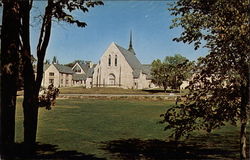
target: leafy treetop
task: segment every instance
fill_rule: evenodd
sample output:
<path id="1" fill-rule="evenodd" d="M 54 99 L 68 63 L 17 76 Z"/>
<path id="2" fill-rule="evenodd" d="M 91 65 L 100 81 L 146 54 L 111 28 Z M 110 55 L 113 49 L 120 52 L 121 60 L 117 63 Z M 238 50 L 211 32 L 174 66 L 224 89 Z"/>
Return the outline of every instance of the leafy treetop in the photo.
<path id="1" fill-rule="evenodd" d="M 173 107 L 165 113 L 163 123 L 167 123 L 166 129 L 174 129 L 173 134 L 177 139 L 184 135 L 188 135 L 193 130 L 202 129 L 209 132 L 213 129 L 219 128 L 227 122 L 236 125 L 239 119 L 241 123 L 241 152 L 242 158 L 246 157 L 246 153 L 243 153 L 246 148 L 246 125 L 248 121 L 249 107 L 249 88 L 250 44 L 249 46 L 250 38 L 249 16 L 250 10 L 248 0 L 212 0 L 208 1 L 200 0 L 177 0 L 170 9 L 173 15 L 178 17 L 173 20 L 173 27 L 182 27 L 184 30 L 179 37 L 174 39 L 176 42 L 194 43 L 194 49 L 198 49 L 204 43 L 203 47 L 209 48 L 209 53 L 206 57 L 200 58 L 197 67 L 197 73 L 189 85 L 190 92 L 187 96 L 187 101 L 180 106 Z"/>

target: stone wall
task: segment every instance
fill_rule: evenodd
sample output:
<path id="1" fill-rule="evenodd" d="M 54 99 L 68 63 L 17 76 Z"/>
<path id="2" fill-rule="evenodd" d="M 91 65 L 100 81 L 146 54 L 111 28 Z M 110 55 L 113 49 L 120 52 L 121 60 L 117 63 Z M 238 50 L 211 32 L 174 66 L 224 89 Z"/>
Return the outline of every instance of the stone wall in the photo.
<path id="1" fill-rule="evenodd" d="M 63 73 L 59 73 L 59 72 L 56 67 L 52 64 L 53 65 L 50 65 L 44 73 L 43 81 L 42 82 L 42 86 L 46 88 L 51 84 L 52 81 L 54 85 L 56 87 L 68 87 L 72 86 L 73 81 L 72 80 L 72 74 Z"/>
<path id="2" fill-rule="evenodd" d="M 132 69 L 127 62 L 125 58 L 120 52 L 118 48 L 116 47 L 114 43 L 112 43 L 104 53 L 96 67 L 95 66 L 93 77 L 93 86 L 106 87 L 112 86 L 113 87 L 115 86 L 125 88 L 132 88 L 134 83 L 133 78 L 132 72 L 133 70 Z M 111 64 L 109 67 L 109 57 L 111 57 Z M 117 57 L 117 65 L 115 65 L 115 57 Z"/>

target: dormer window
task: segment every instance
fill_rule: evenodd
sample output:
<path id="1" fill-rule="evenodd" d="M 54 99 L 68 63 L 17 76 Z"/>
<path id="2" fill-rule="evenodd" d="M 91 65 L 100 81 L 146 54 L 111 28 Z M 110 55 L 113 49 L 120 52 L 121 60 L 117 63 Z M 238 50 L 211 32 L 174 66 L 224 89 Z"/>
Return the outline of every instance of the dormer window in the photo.
<path id="1" fill-rule="evenodd" d="M 115 55 L 115 66 L 117 66 L 117 55 Z"/>
<path id="2" fill-rule="evenodd" d="M 108 64 L 110 67 L 111 65 L 111 55 L 109 55 Z"/>
<path id="3" fill-rule="evenodd" d="M 81 73 L 81 68 L 78 66 L 77 65 L 74 69 L 74 72 L 79 73 Z"/>

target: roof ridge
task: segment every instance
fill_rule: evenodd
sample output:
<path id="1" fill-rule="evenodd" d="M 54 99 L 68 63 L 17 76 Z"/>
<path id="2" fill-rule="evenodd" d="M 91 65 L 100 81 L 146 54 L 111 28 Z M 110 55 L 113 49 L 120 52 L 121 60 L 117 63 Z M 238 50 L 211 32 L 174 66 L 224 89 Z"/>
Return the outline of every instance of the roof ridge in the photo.
<path id="1" fill-rule="evenodd" d="M 124 57 L 129 65 L 133 70 L 139 69 L 140 70 L 142 69 L 142 65 L 138 59 L 135 54 L 134 54 L 128 50 L 122 47 L 115 43 L 114 43 L 117 48 L 121 53 Z"/>
<path id="2" fill-rule="evenodd" d="M 71 69 L 70 67 L 60 64 L 51 64 L 54 65 L 57 70 L 62 73 L 72 73 L 73 74 L 74 73 Z"/>

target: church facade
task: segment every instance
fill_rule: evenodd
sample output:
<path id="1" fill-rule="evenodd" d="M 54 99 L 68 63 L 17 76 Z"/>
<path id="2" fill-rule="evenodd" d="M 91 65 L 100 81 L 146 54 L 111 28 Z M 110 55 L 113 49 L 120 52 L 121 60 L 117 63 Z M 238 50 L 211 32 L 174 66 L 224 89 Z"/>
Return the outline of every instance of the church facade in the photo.
<path id="1" fill-rule="evenodd" d="M 139 89 L 152 88 L 156 86 L 151 82 L 150 65 L 141 64 L 137 57 L 132 45 L 132 35 L 130 35 L 130 40 L 129 47 L 130 48 L 126 49 L 113 42 L 108 47 L 101 57 L 97 64 L 87 63 L 76 63 L 72 68 L 65 66 L 57 64 L 52 64 L 46 68 L 44 72 L 43 87 L 47 87 L 50 83 L 54 83 L 55 87 L 61 87 L 82 86 L 87 88 L 98 87 L 117 87 L 129 89 Z"/>
<path id="2" fill-rule="evenodd" d="M 130 43 L 129 49 L 126 49 L 120 46 L 113 42 L 109 46 L 101 57 L 99 62 L 94 69 L 93 78 L 93 87 L 116 87 L 136 89 L 150 88 L 154 86 L 151 82 L 150 69 L 150 65 L 145 65 L 141 64 L 139 60 L 138 60 L 134 51 L 132 47 L 132 43 Z"/>

